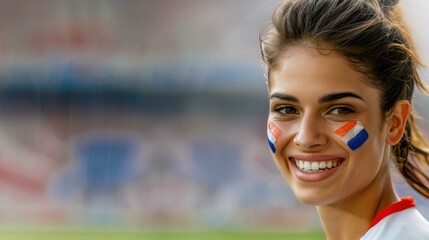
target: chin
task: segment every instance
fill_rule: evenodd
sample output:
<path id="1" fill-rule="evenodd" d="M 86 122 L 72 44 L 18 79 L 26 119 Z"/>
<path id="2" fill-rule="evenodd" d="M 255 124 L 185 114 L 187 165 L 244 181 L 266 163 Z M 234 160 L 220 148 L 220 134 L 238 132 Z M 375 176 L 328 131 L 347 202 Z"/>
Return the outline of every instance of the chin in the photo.
<path id="1" fill-rule="evenodd" d="M 299 201 L 305 204 L 317 206 L 318 205 L 323 205 L 324 201 L 318 197 L 316 196 L 306 196 L 296 195 Z"/>
<path id="2" fill-rule="evenodd" d="M 305 204 L 317 206 L 322 205 L 328 205 L 333 203 L 338 200 L 338 194 L 329 193 L 325 191 L 321 190 L 306 190 L 300 189 L 296 191 L 294 191 L 294 193 L 298 200 Z"/>

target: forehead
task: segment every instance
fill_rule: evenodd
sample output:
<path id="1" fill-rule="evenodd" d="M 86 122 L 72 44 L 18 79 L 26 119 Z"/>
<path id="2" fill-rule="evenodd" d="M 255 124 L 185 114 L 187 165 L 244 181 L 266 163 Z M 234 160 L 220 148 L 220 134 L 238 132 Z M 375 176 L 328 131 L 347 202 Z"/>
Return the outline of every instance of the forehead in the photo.
<path id="1" fill-rule="evenodd" d="M 334 51 L 326 52 L 320 52 L 317 48 L 309 47 L 299 47 L 291 48 L 283 52 L 277 59 L 275 68 L 271 69 L 269 83 L 270 90 L 277 88 L 299 88 L 303 87 L 312 88 L 330 88 L 340 90 L 340 88 L 350 89 L 355 87 L 360 88 L 372 88 L 368 83 L 368 78 L 363 74 L 355 70 L 347 59 L 340 54 Z"/>

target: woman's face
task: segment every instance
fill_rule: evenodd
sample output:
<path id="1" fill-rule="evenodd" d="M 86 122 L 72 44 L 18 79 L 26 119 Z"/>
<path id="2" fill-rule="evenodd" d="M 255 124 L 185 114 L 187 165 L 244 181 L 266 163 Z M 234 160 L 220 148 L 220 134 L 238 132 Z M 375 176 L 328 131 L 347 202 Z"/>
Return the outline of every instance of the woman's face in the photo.
<path id="1" fill-rule="evenodd" d="M 277 68 L 271 71 L 269 82 L 270 108 L 267 128 L 271 129 L 272 135 L 276 138 L 272 155 L 278 167 L 296 195 L 303 202 L 318 205 L 333 204 L 360 192 L 370 185 L 377 175 L 385 173 L 387 167 L 383 162 L 386 157 L 386 139 L 388 128 L 382 116 L 379 99 L 379 90 L 369 86 L 365 81 L 364 75 L 352 69 L 347 60 L 336 52 L 321 55 L 316 48 L 302 47 L 294 47 L 279 56 Z M 357 147 L 350 147 L 335 131 L 350 121 L 355 121 L 362 125 L 368 134 L 367 138 L 361 138 Z"/>

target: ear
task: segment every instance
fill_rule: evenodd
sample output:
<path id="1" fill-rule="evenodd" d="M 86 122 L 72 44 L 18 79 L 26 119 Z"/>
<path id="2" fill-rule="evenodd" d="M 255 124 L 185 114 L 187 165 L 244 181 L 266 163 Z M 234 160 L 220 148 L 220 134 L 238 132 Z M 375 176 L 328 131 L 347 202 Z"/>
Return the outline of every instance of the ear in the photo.
<path id="1" fill-rule="evenodd" d="M 394 107 L 389 117 L 388 116 L 389 127 L 386 142 L 389 144 L 394 145 L 398 143 L 401 139 L 404 133 L 409 114 L 410 114 L 411 106 L 410 102 L 406 100 L 399 100 Z"/>

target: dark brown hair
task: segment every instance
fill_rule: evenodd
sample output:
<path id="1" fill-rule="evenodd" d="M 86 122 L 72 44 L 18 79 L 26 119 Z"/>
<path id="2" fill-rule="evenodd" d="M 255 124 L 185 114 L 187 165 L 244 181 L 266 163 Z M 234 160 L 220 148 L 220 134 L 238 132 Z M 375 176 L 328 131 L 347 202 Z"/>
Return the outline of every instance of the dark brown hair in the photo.
<path id="1" fill-rule="evenodd" d="M 415 85 L 425 93 L 429 93 L 427 88 L 417 72 L 417 67 L 422 66 L 421 62 L 415 53 L 415 49 L 401 14 L 400 7 L 397 1 L 379 0 L 286 0 L 278 6 L 273 15 L 271 24 L 264 28 L 260 34 L 260 43 L 262 57 L 269 80 L 270 72 L 277 67 L 278 56 L 286 49 L 297 45 L 308 45 L 316 47 L 320 50 L 329 46 L 331 51 L 338 52 L 348 59 L 352 67 L 366 75 L 370 85 L 380 90 L 381 94 L 380 104 L 382 110 L 387 116 L 393 108 L 398 100 L 407 100 L 411 102 Z M 414 113 L 412 111 L 406 125 L 405 133 L 400 142 L 392 147 L 392 151 L 395 164 L 399 171 L 413 188 L 429 199 L 429 178 L 425 173 L 423 169 L 429 165 L 428 146 L 419 130 L 415 121 Z"/>

